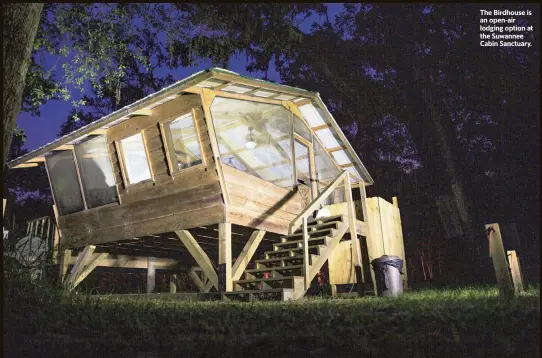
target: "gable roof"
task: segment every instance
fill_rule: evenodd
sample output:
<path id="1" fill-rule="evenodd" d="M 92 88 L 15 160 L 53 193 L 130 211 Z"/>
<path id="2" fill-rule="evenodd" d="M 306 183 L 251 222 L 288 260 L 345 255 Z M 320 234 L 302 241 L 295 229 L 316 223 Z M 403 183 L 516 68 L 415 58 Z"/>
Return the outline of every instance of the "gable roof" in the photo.
<path id="1" fill-rule="evenodd" d="M 219 68 L 211 68 L 196 73 L 118 110 L 30 152 L 7 163 L 8 167 L 12 168 L 24 163 L 39 158 L 63 145 L 74 143 L 89 135 L 102 131 L 143 111 L 149 111 L 154 107 L 175 98 L 184 91 L 192 87 L 219 89 L 225 93 L 249 94 L 256 99 L 271 98 L 280 101 L 291 101 L 296 105 L 306 121 L 313 130 L 326 150 L 333 149 L 330 154 L 337 163 L 356 177 L 363 180 L 367 185 L 371 185 L 374 181 L 331 114 L 317 92 L 313 92 L 294 87 L 249 77 L 227 70 Z"/>

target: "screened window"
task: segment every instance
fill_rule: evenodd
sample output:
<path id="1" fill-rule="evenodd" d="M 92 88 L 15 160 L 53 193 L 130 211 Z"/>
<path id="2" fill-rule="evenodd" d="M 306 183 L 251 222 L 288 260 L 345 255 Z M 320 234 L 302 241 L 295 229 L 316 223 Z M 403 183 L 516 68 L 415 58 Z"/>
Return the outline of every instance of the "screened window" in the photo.
<path id="1" fill-rule="evenodd" d="M 329 183 L 339 175 L 341 171 L 330 158 L 327 153 L 317 140 L 315 140 L 313 145 L 314 149 L 315 162 L 318 188 L 318 192 L 321 193 Z M 344 201 L 344 188 L 338 188 L 325 200 L 324 204 L 327 205 Z"/>
<path id="2" fill-rule="evenodd" d="M 80 187 L 72 150 L 55 152 L 46 158 L 46 164 L 56 204 L 61 215 L 65 215 L 81 211 L 85 209 Z"/>
<path id="3" fill-rule="evenodd" d="M 128 184 L 133 184 L 150 179 L 151 175 L 148 161 L 145 150 L 142 134 L 138 132 L 138 134 L 131 136 L 120 141 L 125 171 L 126 177 L 127 175 Z"/>
<path id="4" fill-rule="evenodd" d="M 169 131 L 166 131 L 168 137 L 170 152 L 170 156 L 171 164 L 174 166 L 173 171 L 179 170 L 203 163 L 202 162 L 201 150 L 192 114 L 189 114 L 178 118 L 164 125 L 168 127 Z"/>
<path id="5" fill-rule="evenodd" d="M 311 135 L 311 131 L 301 119 L 294 115 L 293 117 L 294 119 L 294 131 L 299 135 L 305 139 L 310 142 L 312 142 Z"/>
<path id="6" fill-rule="evenodd" d="M 221 155 L 221 159 L 223 163 L 283 187 L 290 188 L 294 185 L 293 180 L 292 150 L 291 146 L 292 134 L 291 128 L 292 114 L 284 106 L 218 97 L 213 102 L 211 109 L 213 121 Z"/>
<path id="7" fill-rule="evenodd" d="M 91 208 L 108 204 L 117 201 L 117 193 L 105 136 L 99 136 L 79 144 L 75 146 L 75 151 L 85 197 L 88 208 Z"/>

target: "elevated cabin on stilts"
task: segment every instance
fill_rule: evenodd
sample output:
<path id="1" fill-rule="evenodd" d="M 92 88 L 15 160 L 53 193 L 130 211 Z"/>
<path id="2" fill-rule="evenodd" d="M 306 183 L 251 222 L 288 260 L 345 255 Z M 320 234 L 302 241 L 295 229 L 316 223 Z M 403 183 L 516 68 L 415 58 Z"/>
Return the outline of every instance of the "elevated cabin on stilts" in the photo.
<path id="1" fill-rule="evenodd" d="M 183 269 L 194 281 L 201 292 L 214 293 L 222 297 L 274 297 L 280 299 L 297 299 L 305 294 L 334 251 L 347 252 L 354 277 L 349 278 L 350 282 L 370 282 L 370 273 L 359 238 L 368 236 L 367 211 L 364 186 L 374 184 L 372 179 L 317 93 L 246 77 L 223 69 L 213 68 L 193 75 L 106 116 L 9 163 L 10 169 L 45 165 L 54 197 L 56 220 L 61 238 L 55 247 L 59 257 L 59 271 L 65 285 L 72 290 L 97 266 L 148 269 L 148 293 L 153 291 L 155 270 L 170 270 L 173 275 Z M 356 206 L 352 195 L 353 189 L 360 199 Z M 358 284 L 360 293 L 367 287 Z"/>

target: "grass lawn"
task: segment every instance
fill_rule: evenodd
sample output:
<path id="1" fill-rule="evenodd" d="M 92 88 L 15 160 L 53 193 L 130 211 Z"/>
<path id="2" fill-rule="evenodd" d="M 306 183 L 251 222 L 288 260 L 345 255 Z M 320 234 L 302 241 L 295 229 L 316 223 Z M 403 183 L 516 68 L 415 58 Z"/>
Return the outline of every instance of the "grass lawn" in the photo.
<path id="1" fill-rule="evenodd" d="M 540 356 L 540 288 L 531 288 L 525 295 L 509 299 L 498 297 L 497 289 L 492 287 L 411 291 L 398 298 L 310 299 L 294 302 L 217 302 L 154 300 L 130 298 L 91 298 L 81 295 L 65 296 L 45 294 L 36 299 L 22 298 L 15 304 L 4 297 L 4 351 L 7 357 L 121 356 L 162 357 L 175 356 L 190 357 L 227 356 L 246 357 L 289 356 L 348 357 L 352 356 L 439 357 L 536 357 Z"/>

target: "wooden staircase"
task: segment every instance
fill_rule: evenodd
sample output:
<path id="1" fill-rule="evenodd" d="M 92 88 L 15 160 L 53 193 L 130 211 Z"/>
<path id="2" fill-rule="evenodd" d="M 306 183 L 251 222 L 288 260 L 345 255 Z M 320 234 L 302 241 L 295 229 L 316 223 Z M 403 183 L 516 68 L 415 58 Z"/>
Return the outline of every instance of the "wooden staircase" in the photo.
<path id="1" fill-rule="evenodd" d="M 294 300 L 303 297 L 309 288 L 312 281 L 347 232 L 349 232 L 351 238 L 357 238 L 355 213 L 351 191 L 350 176 L 348 172 L 343 171 L 291 222 L 288 235 L 281 238 L 281 242 L 273 244 L 273 251 L 264 252 L 264 257 L 255 260 L 255 268 L 245 269 L 240 279 L 233 282 L 234 290 L 230 292 L 219 292 L 221 298 L 244 300 L 260 299 L 273 300 Z M 328 217 L 312 218 L 313 214 L 321 208 L 324 202 L 340 184 L 344 185 L 348 207 L 348 214 Z M 358 246 L 353 245 L 353 253 L 354 261 L 360 266 L 361 255 Z"/>
<path id="2" fill-rule="evenodd" d="M 289 300 L 301 298 L 307 290 L 304 279 L 310 284 L 333 250 L 347 231 L 348 225 L 344 223 L 342 215 L 315 219 L 307 222 L 308 238 L 308 253 L 309 263 L 305 265 L 303 250 L 303 236 L 302 227 L 292 234 L 281 238 L 281 242 L 273 244 L 273 251 L 267 251 L 262 258 L 255 260 L 255 268 L 245 270 L 241 279 L 234 282 L 234 292 L 224 293 L 227 298 L 244 300 L 261 299 Z M 305 269 L 309 277 L 305 278 Z"/>

